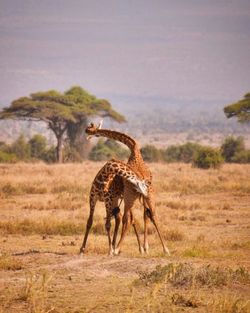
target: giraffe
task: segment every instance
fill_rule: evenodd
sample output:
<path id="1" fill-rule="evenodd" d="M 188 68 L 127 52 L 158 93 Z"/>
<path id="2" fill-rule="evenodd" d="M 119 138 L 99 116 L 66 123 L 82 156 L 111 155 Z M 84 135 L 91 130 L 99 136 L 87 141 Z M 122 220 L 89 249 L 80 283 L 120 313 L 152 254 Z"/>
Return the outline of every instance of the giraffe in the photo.
<path id="1" fill-rule="evenodd" d="M 148 223 L 150 219 L 155 227 L 161 242 L 163 249 L 164 253 L 170 255 L 168 248 L 165 245 L 160 231 L 158 225 L 155 214 L 155 201 L 154 190 L 152 184 L 152 176 L 151 172 L 149 168 L 144 161 L 140 152 L 139 146 L 135 140 L 126 134 L 117 131 L 106 129 L 101 129 L 101 124 L 97 126 L 92 123 L 85 129 L 85 131 L 90 139 L 92 135 L 98 137 L 100 136 L 110 138 L 119 141 L 124 144 L 127 145 L 130 150 L 130 156 L 127 163 L 134 172 L 138 177 L 146 182 L 148 186 L 148 192 L 147 196 L 143 194 L 144 218 L 144 242 L 143 246 L 146 253 L 148 253 L 149 249 L 148 238 Z M 114 253 L 119 254 L 122 243 L 128 230 L 131 223 L 133 223 L 133 207 L 135 202 L 139 195 L 134 190 L 131 185 L 130 181 L 124 181 L 124 188 L 123 192 L 124 202 L 125 207 L 124 210 L 124 214 L 122 220 L 122 231 L 120 239 Z"/>
<path id="2" fill-rule="evenodd" d="M 84 240 L 80 249 L 80 254 L 84 253 L 89 232 L 92 226 L 95 207 L 97 201 L 104 201 L 106 209 L 106 223 L 105 225 L 107 233 L 109 245 L 109 255 L 113 255 L 114 250 L 116 243 L 117 235 L 121 219 L 121 215 L 118 203 L 119 199 L 123 199 L 123 180 L 128 181 L 132 186 L 135 192 L 135 193 L 147 196 L 147 184 L 142 180 L 140 180 L 130 167 L 130 166 L 118 160 L 113 159 L 107 162 L 100 170 L 97 174 L 92 184 L 89 198 L 90 210 L 85 232 Z M 110 232 L 111 224 L 111 217 L 115 216 L 115 226 L 113 239 L 111 242 L 111 236 Z M 138 233 L 135 223 L 133 225 L 140 251 L 143 250 Z"/>

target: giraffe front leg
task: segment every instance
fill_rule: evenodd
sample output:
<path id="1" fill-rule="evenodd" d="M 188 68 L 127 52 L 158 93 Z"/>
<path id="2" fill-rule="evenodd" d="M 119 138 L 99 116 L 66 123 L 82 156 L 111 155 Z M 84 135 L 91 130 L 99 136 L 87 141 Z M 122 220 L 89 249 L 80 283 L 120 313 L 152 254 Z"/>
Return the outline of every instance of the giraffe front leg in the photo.
<path id="1" fill-rule="evenodd" d="M 117 246 L 114 251 L 115 256 L 120 254 L 121 245 L 128 230 L 130 226 L 130 212 L 128 211 L 129 212 L 124 212 L 124 214 L 122 220 L 122 230 L 121 237 Z"/>
<path id="2" fill-rule="evenodd" d="M 122 231 L 120 239 L 118 244 L 115 250 L 115 254 L 118 255 L 120 252 L 121 246 L 126 234 L 127 234 L 128 231 L 132 220 L 131 219 L 131 215 L 132 209 L 137 198 L 137 194 L 138 193 L 134 192 L 133 187 L 131 189 L 131 184 L 126 184 L 126 182 L 125 181 L 124 192 L 124 214 L 122 220 Z"/>

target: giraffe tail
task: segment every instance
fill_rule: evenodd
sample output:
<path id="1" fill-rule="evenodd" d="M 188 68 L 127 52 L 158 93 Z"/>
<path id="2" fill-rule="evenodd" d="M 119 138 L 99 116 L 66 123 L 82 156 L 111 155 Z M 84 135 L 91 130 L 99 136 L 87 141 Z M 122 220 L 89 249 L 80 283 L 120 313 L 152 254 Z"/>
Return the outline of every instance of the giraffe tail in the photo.
<path id="1" fill-rule="evenodd" d="M 135 187 L 136 191 L 140 193 L 144 196 L 147 197 L 148 193 L 148 188 L 147 183 L 143 180 L 141 181 L 137 181 Z"/>

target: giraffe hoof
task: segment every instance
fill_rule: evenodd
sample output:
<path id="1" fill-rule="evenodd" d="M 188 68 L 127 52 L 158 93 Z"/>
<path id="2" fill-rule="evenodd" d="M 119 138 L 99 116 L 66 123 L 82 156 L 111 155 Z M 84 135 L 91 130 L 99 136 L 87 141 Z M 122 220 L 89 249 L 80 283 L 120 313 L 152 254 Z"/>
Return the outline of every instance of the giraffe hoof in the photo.
<path id="1" fill-rule="evenodd" d="M 79 254 L 80 256 L 84 254 L 85 248 L 81 248 L 79 252 Z"/>
<path id="2" fill-rule="evenodd" d="M 114 251 L 114 255 L 119 255 L 120 253 L 120 249 L 117 249 L 117 247 Z"/>
<path id="3" fill-rule="evenodd" d="M 144 249 L 145 248 L 141 247 L 139 249 L 140 254 L 144 254 Z"/>
<path id="4" fill-rule="evenodd" d="M 114 256 L 114 249 L 113 249 L 109 251 L 109 255 L 110 257 Z"/>
<path id="5" fill-rule="evenodd" d="M 168 248 L 164 247 L 164 250 L 163 250 L 165 254 L 168 254 L 166 255 L 171 256 L 170 252 Z"/>
<path id="6" fill-rule="evenodd" d="M 82 258 L 83 258 L 84 254 L 84 250 L 81 250 L 79 254 L 79 257 Z"/>
<path id="7" fill-rule="evenodd" d="M 146 254 L 149 254 L 149 245 L 147 244 L 144 245 L 144 250 Z"/>

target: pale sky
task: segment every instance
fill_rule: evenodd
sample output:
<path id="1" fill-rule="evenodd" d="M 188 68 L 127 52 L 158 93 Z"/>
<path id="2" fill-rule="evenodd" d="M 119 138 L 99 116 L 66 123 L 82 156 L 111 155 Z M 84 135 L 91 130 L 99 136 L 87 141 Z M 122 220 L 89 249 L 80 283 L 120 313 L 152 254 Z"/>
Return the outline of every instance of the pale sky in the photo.
<path id="1" fill-rule="evenodd" d="M 221 100 L 219 101 L 237 100 L 250 90 L 250 0 L 174 0 L 53 0 L 0 0 L 0 74 L 1 78 L 0 91 L 0 106 L 6 106 L 13 99 L 41 90 L 55 89 L 63 91 L 73 85 L 80 85 L 99 97 L 118 97 L 123 95 L 152 96 L 181 99 Z"/>

